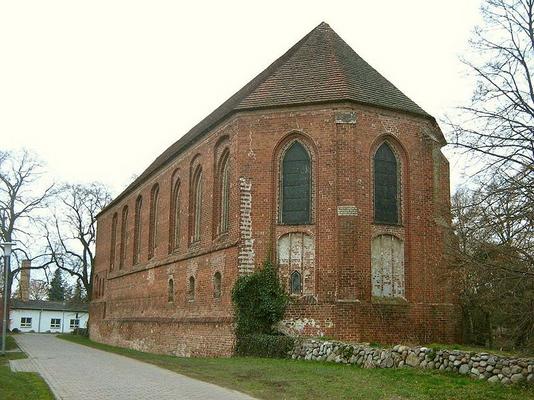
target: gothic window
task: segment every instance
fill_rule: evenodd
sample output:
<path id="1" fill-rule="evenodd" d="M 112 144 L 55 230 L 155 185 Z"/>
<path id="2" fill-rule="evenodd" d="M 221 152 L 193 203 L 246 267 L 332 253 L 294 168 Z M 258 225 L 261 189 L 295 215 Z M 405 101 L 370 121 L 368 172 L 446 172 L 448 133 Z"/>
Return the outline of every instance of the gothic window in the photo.
<path id="1" fill-rule="evenodd" d="M 192 183 L 193 183 L 192 188 L 192 208 L 193 212 L 192 219 L 192 242 L 196 242 L 200 240 L 201 234 L 201 230 L 202 198 L 202 172 L 200 168 L 197 168 L 194 175 Z"/>
<path id="2" fill-rule="evenodd" d="M 195 297 L 195 279 L 192 275 L 189 279 L 188 283 L 187 298 L 190 301 L 194 301 Z"/>
<path id="3" fill-rule="evenodd" d="M 168 302 L 174 302 L 174 283 L 172 278 L 168 280 Z"/>
<path id="4" fill-rule="evenodd" d="M 217 271 L 214 275 L 213 279 L 214 293 L 214 298 L 218 299 L 219 298 L 221 297 L 221 273 Z"/>
<path id="5" fill-rule="evenodd" d="M 111 231 L 111 237 L 110 264 L 110 271 L 114 269 L 116 256 L 116 241 L 117 231 L 118 217 L 117 213 L 114 213 L 112 218 Z"/>
<path id="6" fill-rule="evenodd" d="M 121 239 L 120 246 L 119 265 L 119 269 L 122 269 L 124 265 L 126 252 L 127 243 L 128 223 L 128 206 L 125 205 L 122 210 L 121 223 Z"/>
<path id="7" fill-rule="evenodd" d="M 219 224 L 218 233 L 224 233 L 228 231 L 229 223 L 229 191 L 230 187 L 229 174 L 229 165 L 228 154 L 225 154 L 219 168 L 219 173 L 218 182 L 219 186 L 218 190 L 219 210 Z"/>
<path id="8" fill-rule="evenodd" d="M 398 169 L 398 164 L 397 159 L 390 146 L 384 142 L 378 149 L 374 156 L 374 221 L 380 223 L 395 224 L 399 223 L 399 193 L 398 188 L 399 184 Z"/>
<path id="9" fill-rule="evenodd" d="M 371 266 L 372 274 L 372 295 L 375 297 L 404 297 L 404 248 L 402 240 L 392 235 L 385 234 L 375 237 L 372 242 Z"/>
<path id="10" fill-rule="evenodd" d="M 313 237 L 305 233 L 299 232 L 290 232 L 278 238 L 277 251 L 279 274 L 290 294 L 300 294 L 309 295 L 314 293 L 315 265 L 315 246 Z"/>
<path id="11" fill-rule="evenodd" d="M 152 189 L 151 194 L 150 209 L 149 232 L 149 244 L 148 257 L 149 259 L 153 257 L 157 243 L 158 213 L 159 199 L 159 185 L 155 184 Z"/>
<path id="12" fill-rule="evenodd" d="M 311 160 L 308 152 L 300 142 L 294 141 L 286 151 L 283 157 L 281 172 L 281 223 L 288 224 L 307 224 L 311 222 Z"/>
<path id="13" fill-rule="evenodd" d="M 302 292 L 302 279 L 301 275 L 298 271 L 294 271 L 291 273 L 290 280 L 290 293 L 293 294 L 301 294 Z"/>
<path id="14" fill-rule="evenodd" d="M 142 197 L 138 196 L 136 200 L 135 210 L 134 229 L 134 242 L 133 251 L 134 249 L 133 258 L 133 264 L 139 263 L 141 246 L 140 247 L 141 233 L 141 223 L 142 201 Z"/>
<path id="15" fill-rule="evenodd" d="M 170 241 L 171 245 L 170 247 L 171 251 L 178 249 L 180 242 L 180 183 L 176 182 L 173 190 L 171 204 L 170 227 Z"/>

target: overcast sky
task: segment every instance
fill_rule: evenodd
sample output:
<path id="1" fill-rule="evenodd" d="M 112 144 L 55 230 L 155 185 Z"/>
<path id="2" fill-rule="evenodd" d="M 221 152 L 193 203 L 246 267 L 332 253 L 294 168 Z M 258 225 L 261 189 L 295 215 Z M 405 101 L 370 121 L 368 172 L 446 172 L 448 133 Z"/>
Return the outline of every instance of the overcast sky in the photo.
<path id="1" fill-rule="evenodd" d="M 464 76 L 459 57 L 465 51 L 471 31 L 479 21 L 480 0 L 328 1 L 186 1 L 38 1 L 0 1 L 0 149 L 24 148 L 33 149 L 47 164 L 47 169 L 59 180 L 78 182 L 97 180 L 110 185 L 116 195 L 159 154 L 322 21 L 327 22 L 355 51 L 417 103 L 439 120 L 447 112 L 468 99 L 473 86 Z M 459 183 L 462 165 L 450 156 L 453 184 Z"/>

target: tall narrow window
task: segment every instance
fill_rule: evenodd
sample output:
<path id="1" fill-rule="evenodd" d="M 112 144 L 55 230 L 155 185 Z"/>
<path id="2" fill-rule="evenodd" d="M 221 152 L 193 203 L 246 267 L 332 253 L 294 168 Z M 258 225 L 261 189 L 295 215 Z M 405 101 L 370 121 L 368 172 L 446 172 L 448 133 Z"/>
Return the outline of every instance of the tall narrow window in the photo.
<path id="1" fill-rule="evenodd" d="M 117 213 L 114 213 L 112 218 L 111 231 L 111 241 L 110 246 L 111 244 L 110 255 L 110 271 L 114 269 L 116 256 L 116 243 L 117 229 L 118 217 Z"/>
<path id="2" fill-rule="evenodd" d="M 226 156 L 223 161 L 220 171 L 219 194 L 220 197 L 219 202 L 219 208 L 220 212 L 219 219 L 219 233 L 224 233 L 228 231 L 229 223 L 229 193 L 230 189 L 229 170 L 229 163 L 228 156 Z"/>
<path id="3" fill-rule="evenodd" d="M 293 294 L 301 294 L 302 292 L 302 278 L 300 272 L 296 271 L 293 271 L 290 276 L 290 293 Z"/>
<path id="4" fill-rule="evenodd" d="M 138 196 L 136 200 L 135 210 L 134 231 L 134 243 L 133 264 L 137 264 L 139 262 L 140 256 L 141 244 L 140 246 L 141 232 L 141 223 L 142 201 L 142 197 Z"/>
<path id="5" fill-rule="evenodd" d="M 180 183 L 176 182 L 173 190 L 171 202 L 170 223 L 170 252 L 179 248 L 180 240 L 180 225 L 181 221 L 180 216 Z"/>
<path id="6" fill-rule="evenodd" d="M 126 253 L 127 244 L 128 240 L 127 236 L 128 234 L 128 207 L 129 206 L 125 205 L 122 210 L 121 225 L 121 239 L 120 246 L 119 265 L 119 269 L 122 269 L 124 265 Z"/>
<path id="7" fill-rule="evenodd" d="M 311 165 L 309 153 L 300 142 L 296 141 L 287 149 L 284 155 L 282 163 L 281 184 L 281 222 L 285 224 L 307 224 L 311 222 Z"/>
<path id="8" fill-rule="evenodd" d="M 378 149 L 374 156 L 374 218 L 375 222 L 393 224 L 397 224 L 399 220 L 398 183 L 399 179 L 398 174 L 398 165 L 397 160 L 390 146 L 384 142 Z"/>
<path id="9" fill-rule="evenodd" d="M 174 302 L 174 283 L 172 277 L 168 282 L 168 302 Z"/>
<path id="10" fill-rule="evenodd" d="M 221 273 L 217 271 L 214 275 L 213 279 L 214 293 L 214 298 L 218 299 L 219 298 L 221 297 Z"/>
<path id="11" fill-rule="evenodd" d="M 201 236 L 201 222 L 202 206 L 202 172 L 199 167 L 195 173 L 193 181 L 192 200 L 193 213 L 192 218 L 192 242 L 199 241 Z"/>
<path id="12" fill-rule="evenodd" d="M 157 242 L 158 215 L 159 197 L 159 185 L 155 184 L 152 189 L 151 194 L 150 210 L 149 231 L 149 241 L 148 258 L 151 259 L 154 255 Z"/>
<path id="13" fill-rule="evenodd" d="M 192 275 L 189 279 L 188 284 L 187 297 L 189 301 L 194 301 L 195 297 L 195 279 Z"/>

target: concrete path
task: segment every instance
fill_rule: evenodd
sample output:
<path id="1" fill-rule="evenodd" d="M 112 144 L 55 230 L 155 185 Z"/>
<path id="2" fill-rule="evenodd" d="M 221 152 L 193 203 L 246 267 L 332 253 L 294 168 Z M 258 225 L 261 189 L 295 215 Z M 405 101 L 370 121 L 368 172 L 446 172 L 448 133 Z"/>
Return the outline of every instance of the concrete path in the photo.
<path id="1" fill-rule="evenodd" d="M 179 400 L 186 399 L 251 400 L 251 397 L 235 391 L 193 379 L 155 366 L 122 356 L 65 341 L 48 334 L 22 334 L 14 336 L 18 345 L 28 355 L 28 359 L 10 361 L 11 369 L 18 371 L 37 372 L 46 380 L 57 399 L 68 400 L 72 399 L 83 400 L 87 399 L 96 400 L 112 399 L 117 400 L 125 399 L 132 400 L 168 399 Z"/>

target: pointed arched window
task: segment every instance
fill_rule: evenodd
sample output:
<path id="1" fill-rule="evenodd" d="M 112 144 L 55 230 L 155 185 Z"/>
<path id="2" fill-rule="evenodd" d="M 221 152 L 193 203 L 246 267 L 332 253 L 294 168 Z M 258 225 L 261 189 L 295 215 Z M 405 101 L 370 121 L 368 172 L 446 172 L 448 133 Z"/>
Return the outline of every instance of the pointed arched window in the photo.
<path id="1" fill-rule="evenodd" d="M 200 240 L 201 236 L 201 223 L 202 221 L 201 217 L 202 213 L 202 170 L 198 167 L 193 177 L 192 186 L 192 218 L 191 222 L 192 224 L 192 238 L 191 242 L 196 242 Z"/>
<path id="2" fill-rule="evenodd" d="M 114 213 L 112 218 L 111 231 L 111 241 L 110 246 L 111 244 L 110 255 L 110 271 L 114 269 L 116 256 L 116 245 L 117 231 L 118 217 L 117 213 Z"/>
<path id="3" fill-rule="evenodd" d="M 134 265 L 138 263 L 140 258 L 140 252 L 141 248 L 140 244 L 141 236 L 141 223 L 142 201 L 142 197 L 138 196 L 136 200 L 135 208 L 134 229 L 134 234 L 133 257 L 133 263 Z"/>
<path id="4" fill-rule="evenodd" d="M 172 194 L 171 204 L 170 219 L 170 252 L 178 249 L 180 242 L 180 225 L 181 221 L 180 214 L 180 183 L 181 182 L 177 181 L 174 186 Z"/>
<path id="5" fill-rule="evenodd" d="M 219 298 L 221 297 L 221 273 L 217 271 L 214 275 L 213 279 L 214 293 L 214 298 L 218 299 Z"/>
<path id="6" fill-rule="evenodd" d="M 121 239 L 120 246 L 119 265 L 119 269 L 122 269 L 124 265 L 126 253 L 127 244 L 128 226 L 128 207 L 129 206 L 125 205 L 122 210 L 121 223 Z"/>
<path id="7" fill-rule="evenodd" d="M 227 232 L 229 227 L 229 193 L 230 189 L 229 170 L 229 165 L 228 154 L 225 154 L 219 169 L 219 234 Z"/>
<path id="8" fill-rule="evenodd" d="M 374 220 L 379 223 L 394 224 L 399 223 L 399 190 L 398 161 L 393 151 L 388 143 L 384 142 L 378 149 L 374 156 Z"/>
<path id="9" fill-rule="evenodd" d="M 194 301 L 195 297 L 195 279 L 192 275 L 189 279 L 188 284 L 187 297 L 189 301 Z"/>
<path id="10" fill-rule="evenodd" d="M 168 302 L 174 302 L 174 282 L 172 278 L 171 277 L 168 281 Z"/>
<path id="11" fill-rule="evenodd" d="M 281 172 L 281 222 L 285 224 L 307 224 L 311 222 L 311 162 L 309 154 L 305 147 L 299 142 L 295 140 L 286 151 L 283 157 Z"/>
<path id="12" fill-rule="evenodd" d="M 302 292 L 302 278 L 301 274 L 297 271 L 293 271 L 290 276 L 290 293 L 293 294 L 301 294 Z"/>
<path id="13" fill-rule="evenodd" d="M 152 189 L 151 193 L 150 210 L 149 235 L 149 244 L 148 257 L 149 259 L 153 257 L 157 243 L 158 220 L 159 198 L 159 185 L 155 184 Z"/>

